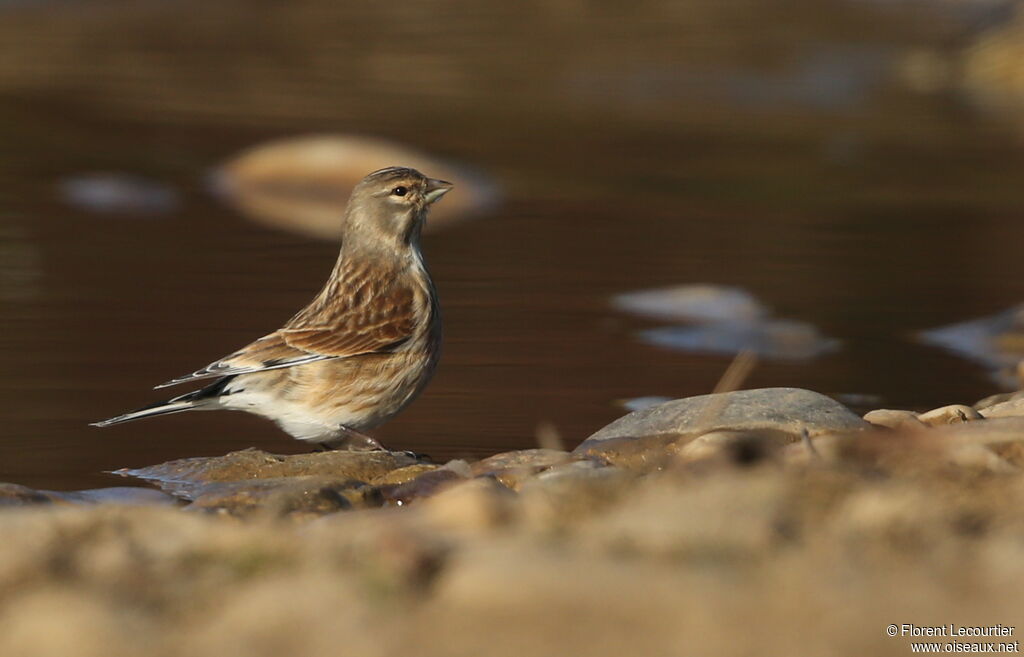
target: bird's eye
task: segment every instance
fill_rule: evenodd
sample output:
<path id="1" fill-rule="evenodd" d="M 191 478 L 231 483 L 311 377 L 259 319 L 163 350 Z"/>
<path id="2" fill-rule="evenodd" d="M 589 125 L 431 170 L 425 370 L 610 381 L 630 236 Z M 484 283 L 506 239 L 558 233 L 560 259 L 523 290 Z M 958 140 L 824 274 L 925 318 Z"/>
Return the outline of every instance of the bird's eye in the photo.
<path id="1" fill-rule="evenodd" d="M 408 190 L 405 186 L 399 186 L 394 188 L 391 192 L 392 195 L 399 196 L 404 196 L 407 194 Z"/>

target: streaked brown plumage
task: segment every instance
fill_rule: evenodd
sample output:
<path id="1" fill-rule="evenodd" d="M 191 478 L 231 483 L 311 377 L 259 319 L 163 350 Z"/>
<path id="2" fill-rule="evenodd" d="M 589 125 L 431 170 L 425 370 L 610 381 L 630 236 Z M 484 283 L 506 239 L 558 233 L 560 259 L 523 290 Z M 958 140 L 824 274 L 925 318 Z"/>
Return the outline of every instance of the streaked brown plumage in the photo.
<path id="1" fill-rule="evenodd" d="M 439 355 L 441 326 L 435 290 L 420 253 L 419 236 L 429 205 L 451 189 L 451 183 L 429 179 L 414 169 L 395 167 L 371 173 L 354 190 L 343 221 L 343 243 L 336 265 L 320 294 L 280 329 L 191 374 L 156 387 L 215 378 L 207 387 L 95 424 L 103 427 L 140 418 L 190 410 L 239 409 L 272 419 L 295 438 L 330 446 L 377 447 L 376 442 L 361 433 L 390 419 L 414 399 L 430 379 Z"/>

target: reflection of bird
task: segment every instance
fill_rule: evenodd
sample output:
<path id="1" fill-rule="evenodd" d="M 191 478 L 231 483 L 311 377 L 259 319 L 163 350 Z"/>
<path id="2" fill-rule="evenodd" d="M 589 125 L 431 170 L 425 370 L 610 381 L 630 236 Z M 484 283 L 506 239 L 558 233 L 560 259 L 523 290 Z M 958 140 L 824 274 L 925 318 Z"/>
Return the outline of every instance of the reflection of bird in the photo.
<path id="1" fill-rule="evenodd" d="M 370 173 L 354 190 L 343 221 L 343 245 L 333 272 L 317 297 L 280 329 L 200 370 L 157 387 L 216 377 L 210 386 L 95 424 L 105 426 L 141 418 L 191 410 L 243 410 L 271 419 L 295 438 L 327 446 L 380 447 L 375 441 L 359 432 L 388 421 L 416 397 L 433 373 L 440 347 L 440 319 L 435 290 L 420 253 L 419 237 L 429 206 L 453 187 L 449 182 L 427 178 L 414 169 L 394 167 Z"/>
<path id="2" fill-rule="evenodd" d="M 344 213 L 346 201 L 352 190 L 366 172 L 399 160 L 416 169 L 431 171 L 459 187 L 459 194 L 431 212 L 431 220 L 425 230 L 430 231 L 450 225 L 485 209 L 493 203 L 496 195 L 492 185 L 481 176 L 396 143 L 376 138 L 341 135 L 312 135 L 273 141 L 249 148 L 217 169 L 211 179 L 214 192 L 246 217 L 266 224 L 321 239 L 336 240 L 341 234 L 337 217 Z"/>

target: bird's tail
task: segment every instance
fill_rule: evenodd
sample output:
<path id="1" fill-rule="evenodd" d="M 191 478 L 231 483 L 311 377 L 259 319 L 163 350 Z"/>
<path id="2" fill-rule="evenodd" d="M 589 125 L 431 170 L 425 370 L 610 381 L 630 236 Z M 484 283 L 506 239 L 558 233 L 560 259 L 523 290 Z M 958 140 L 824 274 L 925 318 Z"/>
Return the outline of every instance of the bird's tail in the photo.
<path id="1" fill-rule="evenodd" d="M 117 416 L 98 422 L 90 423 L 90 426 L 100 427 L 104 427 L 144 418 L 186 411 L 192 409 L 196 404 L 190 401 L 178 401 L 168 400 L 155 403 L 141 408 L 134 411 Z"/>
<path id="2" fill-rule="evenodd" d="M 142 407 L 134 411 L 101 421 L 89 424 L 90 426 L 105 427 L 144 418 L 187 411 L 204 407 L 209 405 L 210 401 L 223 394 L 225 385 L 232 377 L 225 377 L 202 389 Z"/>

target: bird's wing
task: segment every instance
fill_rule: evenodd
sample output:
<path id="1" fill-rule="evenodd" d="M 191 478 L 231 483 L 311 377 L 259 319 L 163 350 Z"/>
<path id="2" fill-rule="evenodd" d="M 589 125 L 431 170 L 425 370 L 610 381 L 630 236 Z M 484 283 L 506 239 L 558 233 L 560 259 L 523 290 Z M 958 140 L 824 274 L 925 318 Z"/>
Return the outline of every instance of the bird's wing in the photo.
<path id="1" fill-rule="evenodd" d="M 308 307 L 297 315 L 282 328 L 199 370 L 155 387 L 160 388 L 190 381 L 290 367 L 320 361 L 390 351 L 404 342 L 413 334 L 417 323 L 416 300 L 412 288 L 389 284 L 377 294 L 369 285 L 355 287 L 345 284 L 349 294 L 339 294 L 328 288 Z"/>

